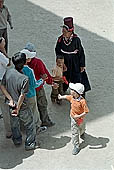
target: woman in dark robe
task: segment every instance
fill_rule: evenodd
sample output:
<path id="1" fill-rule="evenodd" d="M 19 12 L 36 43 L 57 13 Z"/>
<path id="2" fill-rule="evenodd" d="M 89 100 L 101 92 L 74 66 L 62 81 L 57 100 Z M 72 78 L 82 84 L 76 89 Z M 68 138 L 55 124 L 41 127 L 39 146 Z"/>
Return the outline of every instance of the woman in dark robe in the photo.
<path id="1" fill-rule="evenodd" d="M 69 82 L 73 83 L 77 83 L 79 82 L 83 84 L 84 84 L 85 88 L 85 92 L 91 89 L 86 72 L 85 71 L 85 57 L 84 50 L 82 46 L 80 38 L 74 33 L 73 18 L 71 17 L 66 17 L 68 18 L 64 18 L 64 24 L 62 27 L 62 33 L 63 33 L 58 39 L 55 50 L 57 56 L 58 55 L 63 55 L 64 57 L 64 62 L 67 68 L 67 70 L 64 74 L 64 75 L 68 81 Z M 63 86 L 63 90 L 66 91 L 68 87 L 69 86 L 64 83 Z"/>

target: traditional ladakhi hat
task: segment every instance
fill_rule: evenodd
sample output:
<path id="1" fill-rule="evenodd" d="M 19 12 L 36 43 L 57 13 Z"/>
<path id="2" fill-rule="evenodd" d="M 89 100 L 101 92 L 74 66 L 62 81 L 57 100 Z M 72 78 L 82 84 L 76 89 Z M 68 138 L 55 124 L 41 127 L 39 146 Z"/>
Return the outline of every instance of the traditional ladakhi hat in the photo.
<path id="1" fill-rule="evenodd" d="M 76 84 L 72 83 L 69 83 L 69 87 L 70 89 L 75 91 L 79 94 L 81 94 L 79 95 L 83 94 L 85 89 L 84 90 L 84 85 L 80 83 L 74 83 Z"/>
<path id="2" fill-rule="evenodd" d="M 64 28 L 68 29 L 68 31 L 73 31 L 74 30 L 73 19 L 72 17 L 68 17 L 64 18 L 64 25 L 61 27 L 66 27 Z"/>

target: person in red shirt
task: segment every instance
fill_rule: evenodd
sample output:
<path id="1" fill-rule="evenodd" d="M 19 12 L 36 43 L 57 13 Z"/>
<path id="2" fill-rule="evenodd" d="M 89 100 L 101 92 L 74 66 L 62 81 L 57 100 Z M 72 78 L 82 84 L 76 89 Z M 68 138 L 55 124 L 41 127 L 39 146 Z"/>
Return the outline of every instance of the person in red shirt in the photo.
<path id="1" fill-rule="evenodd" d="M 40 86 L 41 87 L 36 88 L 36 92 L 37 102 L 38 110 L 40 114 L 40 118 L 42 122 L 41 126 L 45 126 L 50 127 L 54 125 L 55 125 L 55 123 L 51 121 L 48 114 L 47 105 L 48 104 L 47 101 L 44 88 L 43 87 L 44 84 Z M 38 80 L 42 78 L 47 84 L 53 85 L 53 80 L 45 65 L 42 60 L 36 57 L 35 57 L 30 60 L 32 61 L 28 63 L 28 66 L 34 70 L 34 72 L 36 80 Z M 25 49 L 26 49 L 32 52 L 36 52 L 36 50 L 34 44 L 30 43 L 27 43 L 25 47 Z"/>
<path id="2" fill-rule="evenodd" d="M 71 95 L 65 95 L 61 96 L 59 93 L 58 98 L 61 99 L 67 99 L 71 104 L 70 117 L 71 115 L 71 124 L 72 138 L 72 142 L 74 146 L 72 153 L 74 155 L 78 154 L 80 150 L 79 141 L 79 134 L 81 138 L 84 138 L 85 128 L 85 124 L 84 119 L 85 115 L 89 112 L 88 105 L 87 107 L 86 101 L 81 95 L 83 94 L 84 90 L 84 85 L 80 83 L 69 83 L 69 86 L 71 90 Z"/>

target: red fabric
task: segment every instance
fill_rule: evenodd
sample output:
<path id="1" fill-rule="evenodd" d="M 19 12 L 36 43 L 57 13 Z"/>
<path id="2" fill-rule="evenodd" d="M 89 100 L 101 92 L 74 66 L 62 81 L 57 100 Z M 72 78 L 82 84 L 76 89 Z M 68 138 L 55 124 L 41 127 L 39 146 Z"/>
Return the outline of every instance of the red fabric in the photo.
<path id="1" fill-rule="evenodd" d="M 53 80 L 52 81 L 52 77 L 48 71 L 45 65 L 41 59 L 35 57 L 30 61 L 32 62 L 28 63 L 28 66 L 34 70 L 34 72 L 36 80 L 39 80 L 41 77 L 41 75 L 46 74 L 47 74 L 48 78 L 47 80 L 46 78 L 46 83 L 48 84 L 52 84 Z M 42 84 L 40 87 L 36 88 L 36 90 L 38 90 L 44 86 Z"/>

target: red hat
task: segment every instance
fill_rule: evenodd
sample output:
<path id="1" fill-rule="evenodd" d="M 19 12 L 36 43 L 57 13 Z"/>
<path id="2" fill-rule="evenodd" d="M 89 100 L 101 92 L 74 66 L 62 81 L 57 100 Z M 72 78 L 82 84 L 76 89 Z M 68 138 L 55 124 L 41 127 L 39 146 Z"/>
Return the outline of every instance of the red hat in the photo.
<path id="1" fill-rule="evenodd" d="M 64 18 L 64 23 L 63 27 L 67 28 L 69 32 L 70 31 L 73 31 L 74 29 L 73 22 L 73 18 L 71 17 L 68 17 Z"/>

